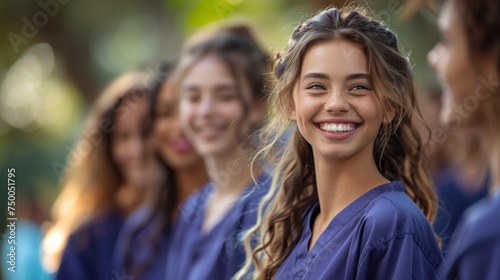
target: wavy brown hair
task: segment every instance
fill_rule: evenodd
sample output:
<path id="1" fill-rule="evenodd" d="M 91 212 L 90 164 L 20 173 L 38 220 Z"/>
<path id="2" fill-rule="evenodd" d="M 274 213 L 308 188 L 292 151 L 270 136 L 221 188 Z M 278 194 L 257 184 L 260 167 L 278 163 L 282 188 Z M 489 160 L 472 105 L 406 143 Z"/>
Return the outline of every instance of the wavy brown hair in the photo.
<path id="1" fill-rule="evenodd" d="M 236 278 L 270 279 L 274 276 L 281 264 L 293 249 L 302 233 L 302 220 L 305 209 L 317 199 L 317 195 L 312 148 L 299 132 L 295 124 L 288 119 L 289 113 L 293 106 L 292 91 L 299 77 L 304 56 L 310 47 L 321 42 L 335 40 L 346 40 L 361 46 L 367 58 L 370 82 L 385 111 L 395 115 L 390 123 L 382 125 L 376 138 L 373 153 L 379 172 L 390 181 L 402 181 L 408 196 L 418 205 L 429 221 L 433 221 L 436 211 L 436 195 L 422 163 L 423 147 L 422 140 L 416 126 L 424 124 L 417 106 L 411 67 L 408 58 L 400 53 L 395 34 L 382 24 L 368 17 L 362 7 L 348 7 L 340 9 L 332 8 L 320 12 L 312 18 L 297 26 L 293 32 L 284 51 L 276 55 L 274 70 L 277 81 L 276 87 L 268 99 L 270 112 L 263 133 L 268 141 L 258 156 L 270 155 L 275 158 L 275 170 L 270 192 L 264 199 L 260 207 L 257 225 L 248 232 L 245 239 L 245 247 L 247 251 L 247 262 Z M 288 130 L 292 131 L 292 138 L 276 156 L 273 152 L 277 146 L 283 145 L 280 140 Z"/>

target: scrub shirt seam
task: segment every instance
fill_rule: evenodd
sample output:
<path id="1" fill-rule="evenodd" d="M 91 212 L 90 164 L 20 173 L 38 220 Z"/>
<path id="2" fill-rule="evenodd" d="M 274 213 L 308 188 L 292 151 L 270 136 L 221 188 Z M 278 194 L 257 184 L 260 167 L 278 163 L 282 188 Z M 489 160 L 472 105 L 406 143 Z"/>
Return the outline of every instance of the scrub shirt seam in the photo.
<path id="1" fill-rule="evenodd" d="M 362 256 L 359 261 L 362 262 L 369 252 L 397 238 L 403 238 L 406 236 L 410 235 L 415 243 L 423 254 L 425 258 L 433 268 L 435 272 L 439 275 L 439 263 L 429 249 L 420 241 L 420 237 L 416 235 L 415 229 L 400 229 L 401 221 L 401 217 L 399 209 L 394 203 L 391 199 L 381 194 L 380 197 L 384 198 L 390 203 L 391 203 L 397 212 L 398 219 L 397 220 L 397 226 L 396 231 L 388 234 L 381 238 L 370 243 L 367 248 L 363 250 Z M 375 244 L 380 243 L 377 245 Z"/>

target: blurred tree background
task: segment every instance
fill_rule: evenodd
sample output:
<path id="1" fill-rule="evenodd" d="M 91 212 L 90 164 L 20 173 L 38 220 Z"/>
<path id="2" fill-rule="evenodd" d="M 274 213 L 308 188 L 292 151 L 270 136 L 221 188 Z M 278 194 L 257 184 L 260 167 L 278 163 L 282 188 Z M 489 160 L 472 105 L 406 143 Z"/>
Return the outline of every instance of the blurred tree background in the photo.
<path id="1" fill-rule="evenodd" d="M 120 0 L 101 1 L 97 0 L 51 0 L 25 1 L 3 0 L 0 4 L 0 84 L 0 140 L 1 216 L 5 218 L 7 195 L 7 168 L 16 168 L 17 201 L 17 216 L 41 223 L 49 218 L 50 207 L 59 190 L 59 181 L 68 157 L 78 137 L 89 106 L 108 82 L 124 70 L 175 58 L 184 40 L 199 28 L 213 22 L 242 18 L 254 26 L 259 40 L 272 52 L 283 46 L 295 25 L 306 17 L 327 6 L 343 6 L 346 1 L 252 0 Z M 382 20 L 398 33 L 401 45 L 405 51 L 410 52 L 419 88 L 425 90 L 433 82 L 433 73 L 426 64 L 425 57 L 437 39 L 434 23 L 434 17 L 430 12 L 420 11 L 402 21 L 401 18 L 405 12 L 403 0 L 374 0 L 368 3 L 374 15 Z"/>

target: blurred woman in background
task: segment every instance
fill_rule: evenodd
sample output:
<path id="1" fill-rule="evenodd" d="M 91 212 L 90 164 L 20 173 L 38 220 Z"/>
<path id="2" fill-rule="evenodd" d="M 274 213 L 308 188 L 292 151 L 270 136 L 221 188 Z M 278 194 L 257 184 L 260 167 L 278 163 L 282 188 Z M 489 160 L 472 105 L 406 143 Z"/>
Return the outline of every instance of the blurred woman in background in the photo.
<path id="1" fill-rule="evenodd" d="M 469 127 L 478 128 L 483 135 L 491 173 L 491 185 L 488 198 L 478 203 L 467 211 L 453 236 L 448 257 L 449 270 L 445 268 L 447 279 L 500 279 L 500 226 L 498 222 L 500 210 L 500 114 L 498 110 L 500 106 L 500 17 L 500 2 L 496 0 L 446 0 L 439 16 L 439 27 L 441 39 L 428 55 L 429 64 L 435 69 L 444 89 L 441 119 L 450 129 Z"/>
<path id="2" fill-rule="evenodd" d="M 180 94 L 180 116 L 182 127 L 206 163 L 211 182 L 189 198 L 182 208 L 179 219 L 174 228 L 174 236 L 167 263 L 167 279 L 231 279 L 243 264 L 245 256 L 241 240 L 242 234 L 255 223 L 257 206 L 268 188 L 268 174 L 256 163 L 252 169 L 248 167 L 255 149 L 253 139 L 249 137 L 266 114 L 265 106 L 267 61 L 267 56 L 257 44 L 248 27 L 241 26 L 237 27 L 222 28 L 197 39 L 189 39 L 177 72 L 176 81 Z"/>

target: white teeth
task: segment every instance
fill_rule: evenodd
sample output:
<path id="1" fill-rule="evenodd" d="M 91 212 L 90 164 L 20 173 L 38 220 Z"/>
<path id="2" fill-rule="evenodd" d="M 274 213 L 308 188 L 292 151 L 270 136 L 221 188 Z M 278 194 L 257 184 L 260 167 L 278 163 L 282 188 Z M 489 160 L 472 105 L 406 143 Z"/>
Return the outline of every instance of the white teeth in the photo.
<path id="1" fill-rule="evenodd" d="M 215 128 L 205 128 L 201 130 L 205 133 L 213 133 L 217 132 L 217 129 Z"/>
<path id="2" fill-rule="evenodd" d="M 323 130 L 329 132 L 348 132 L 353 130 L 357 127 L 353 124 L 321 124 L 320 127 Z"/>

